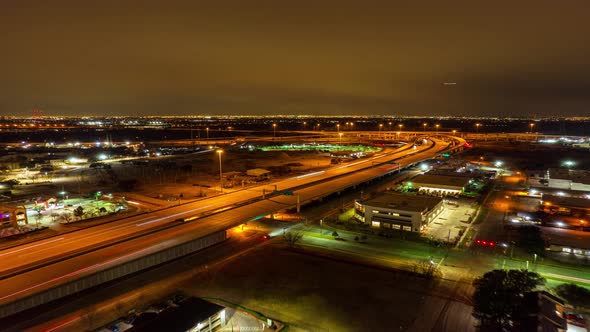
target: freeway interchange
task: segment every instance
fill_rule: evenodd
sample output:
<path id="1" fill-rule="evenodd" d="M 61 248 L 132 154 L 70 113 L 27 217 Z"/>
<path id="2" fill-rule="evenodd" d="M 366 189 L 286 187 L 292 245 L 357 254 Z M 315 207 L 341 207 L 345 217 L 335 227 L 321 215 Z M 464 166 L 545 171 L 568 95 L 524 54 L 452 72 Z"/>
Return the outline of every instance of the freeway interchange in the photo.
<path id="1" fill-rule="evenodd" d="M 0 305 L 4 305 L 30 296 L 126 262 L 205 236 L 281 210 L 296 207 L 299 202 L 303 204 L 390 173 L 447 151 L 452 147 L 448 142 L 432 138 L 427 144 L 418 145 L 408 144 L 400 148 L 351 163 L 335 166 L 327 170 L 288 178 L 272 183 L 245 189 L 131 217 L 0 251 L 0 256 L 3 263 L 0 267 Z M 277 194 L 274 190 L 294 192 L 293 196 Z M 191 219 L 191 222 L 178 222 Z M 459 145 L 464 142 L 458 140 Z"/>

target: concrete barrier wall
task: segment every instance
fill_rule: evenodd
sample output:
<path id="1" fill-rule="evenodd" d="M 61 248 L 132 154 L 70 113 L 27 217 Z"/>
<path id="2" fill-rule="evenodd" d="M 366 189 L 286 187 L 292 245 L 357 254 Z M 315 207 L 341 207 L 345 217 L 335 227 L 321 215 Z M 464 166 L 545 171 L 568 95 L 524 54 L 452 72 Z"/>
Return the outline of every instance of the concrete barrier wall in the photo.
<path id="1" fill-rule="evenodd" d="M 155 266 L 172 260 L 198 251 L 226 240 L 226 231 L 221 231 L 172 247 L 168 248 L 150 255 L 132 261 L 124 262 L 121 264 L 73 281 L 59 285 L 53 288 L 13 302 L 0 306 L 0 318 L 8 316 L 61 298 L 102 284 Z"/>

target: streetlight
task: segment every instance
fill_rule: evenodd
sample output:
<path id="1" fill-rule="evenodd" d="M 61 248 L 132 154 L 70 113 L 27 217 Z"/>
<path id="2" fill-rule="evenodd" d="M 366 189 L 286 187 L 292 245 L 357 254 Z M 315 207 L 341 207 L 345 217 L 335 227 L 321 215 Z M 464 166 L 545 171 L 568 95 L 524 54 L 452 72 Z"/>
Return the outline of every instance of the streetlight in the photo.
<path id="1" fill-rule="evenodd" d="M 206 135 L 208 141 L 209 139 L 209 127 L 206 127 Z"/>
<path id="2" fill-rule="evenodd" d="M 436 133 L 438 133 L 438 130 L 440 126 L 440 124 L 436 124 L 435 126 L 436 130 Z"/>
<path id="3" fill-rule="evenodd" d="M 404 124 L 398 124 L 398 126 L 400 130 L 401 131 L 402 131 L 403 125 Z"/>
<path id="4" fill-rule="evenodd" d="M 305 120 L 303 123 L 304 130 L 306 130 L 306 127 L 307 123 Z"/>
<path id="5" fill-rule="evenodd" d="M 476 132 L 479 133 L 479 128 L 481 125 L 481 123 L 477 123 L 475 124 L 476 128 Z"/>
<path id="6" fill-rule="evenodd" d="M 339 132 L 338 134 L 339 136 L 339 144 L 341 144 L 341 140 L 342 140 L 343 133 Z"/>
<path id="7" fill-rule="evenodd" d="M 457 131 L 458 130 L 452 130 L 453 135 L 455 135 Z"/>
<path id="8" fill-rule="evenodd" d="M 338 123 L 336 124 L 337 130 L 339 133 L 340 131 L 340 124 Z"/>
<path id="9" fill-rule="evenodd" d="M 533 127 L 536 125 L 533 123 L 531 123 L 529 124 L 530 128 L 530 132 L 532 135 L 533 131 Z"/>
<path id="10" fill-rule="evenodd" d="M 426 131 L 427 123 L 423 123 L 423 130 Z"/>
<path id="11" fill-rule="evenodd" d="M 379 125 L 379 132 L 380 132 L 383 126 L 383 125 L 381 122 Z"/>
<path id="12" fill-rule="evenodd" d="M 277 124 L 275 123 L 272 124 L 273 128 L 273 137 L 276 137 L 276 128 Z"/>
<path id="13" fill-rule="evenodd" d="M 569 168 L 570 168 L 576 165 L 576 162 L 571 160 L 567 160 L 563 162 L 563 166 L 564 165 Z"/>
<path id="14" fill-rule="evenodd" d="M 392 122 L 388 122 L 388 130 L 392 130 L 391 129 Z"/>
<path id="15" fill-rule="evenodd" d="M 219 166 L 220 184 L 220 192 L 223 193 L 223 186 L 222 169 L 222 160 L 221 155 L 222 157 L 223 150 L 219 149 L 215 151 L 218 153 L 219 161 Z"/>

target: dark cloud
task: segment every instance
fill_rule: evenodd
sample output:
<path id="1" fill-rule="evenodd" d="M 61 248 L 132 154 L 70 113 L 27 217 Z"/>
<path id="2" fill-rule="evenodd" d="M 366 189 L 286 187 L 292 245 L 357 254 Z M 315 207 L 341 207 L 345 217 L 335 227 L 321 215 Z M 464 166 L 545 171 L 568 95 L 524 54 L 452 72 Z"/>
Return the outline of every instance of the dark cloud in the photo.
<path id="1" fill-rule="evenodd" d="M 44 108 L 47 114 L 265 114 L 293 113 L 322 114 L 441 114 L 464 115 L 509 114 L 556 114 L 589 115 L 590 45 L 587 41 L 590 30 L 587 14 L 590 7 L 585 1 L 433 1 L 185 1 L 3 1 L 1 10 L 0 33 L 3 43 L 0 55 L 0 113 L 27 115 L 32 108 Z M 443 82 L 457 82 L 452 87 Z"/>

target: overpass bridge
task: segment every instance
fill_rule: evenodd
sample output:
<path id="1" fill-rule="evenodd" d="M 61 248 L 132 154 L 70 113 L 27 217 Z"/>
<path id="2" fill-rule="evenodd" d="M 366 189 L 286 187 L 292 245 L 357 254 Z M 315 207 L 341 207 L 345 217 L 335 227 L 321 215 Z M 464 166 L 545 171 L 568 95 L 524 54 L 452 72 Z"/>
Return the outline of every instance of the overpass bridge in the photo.
<path id="1" fill-rule="evenodd" d="M 200 201 L 125 219 L 119 222 L 107 224 L 0 251 L 4 263 L 0 268 L 0 317 L 4 317 L 75 293 L 163 263 L 223 241 L 225 237 L 225 230 L 251 220 L 282 210 L 296 207 L 303 203 L 315 200 L 356 185 L 382 177 L 441 153 L 462 148 L 463 140 L 457 139 L 450 143 L 439 140 L 418 146 L 409 144 L 391 153 L 378 155 L 354 163 L 336 166 L 324 171 L 290 178 L 271 184 L 271 188 L 276 185 L 279 190 L 290 190 L 294 192 L 294 196 L 270 195 L 263 199 L 259 190 L 264 188 L 248 189 Z"/>

